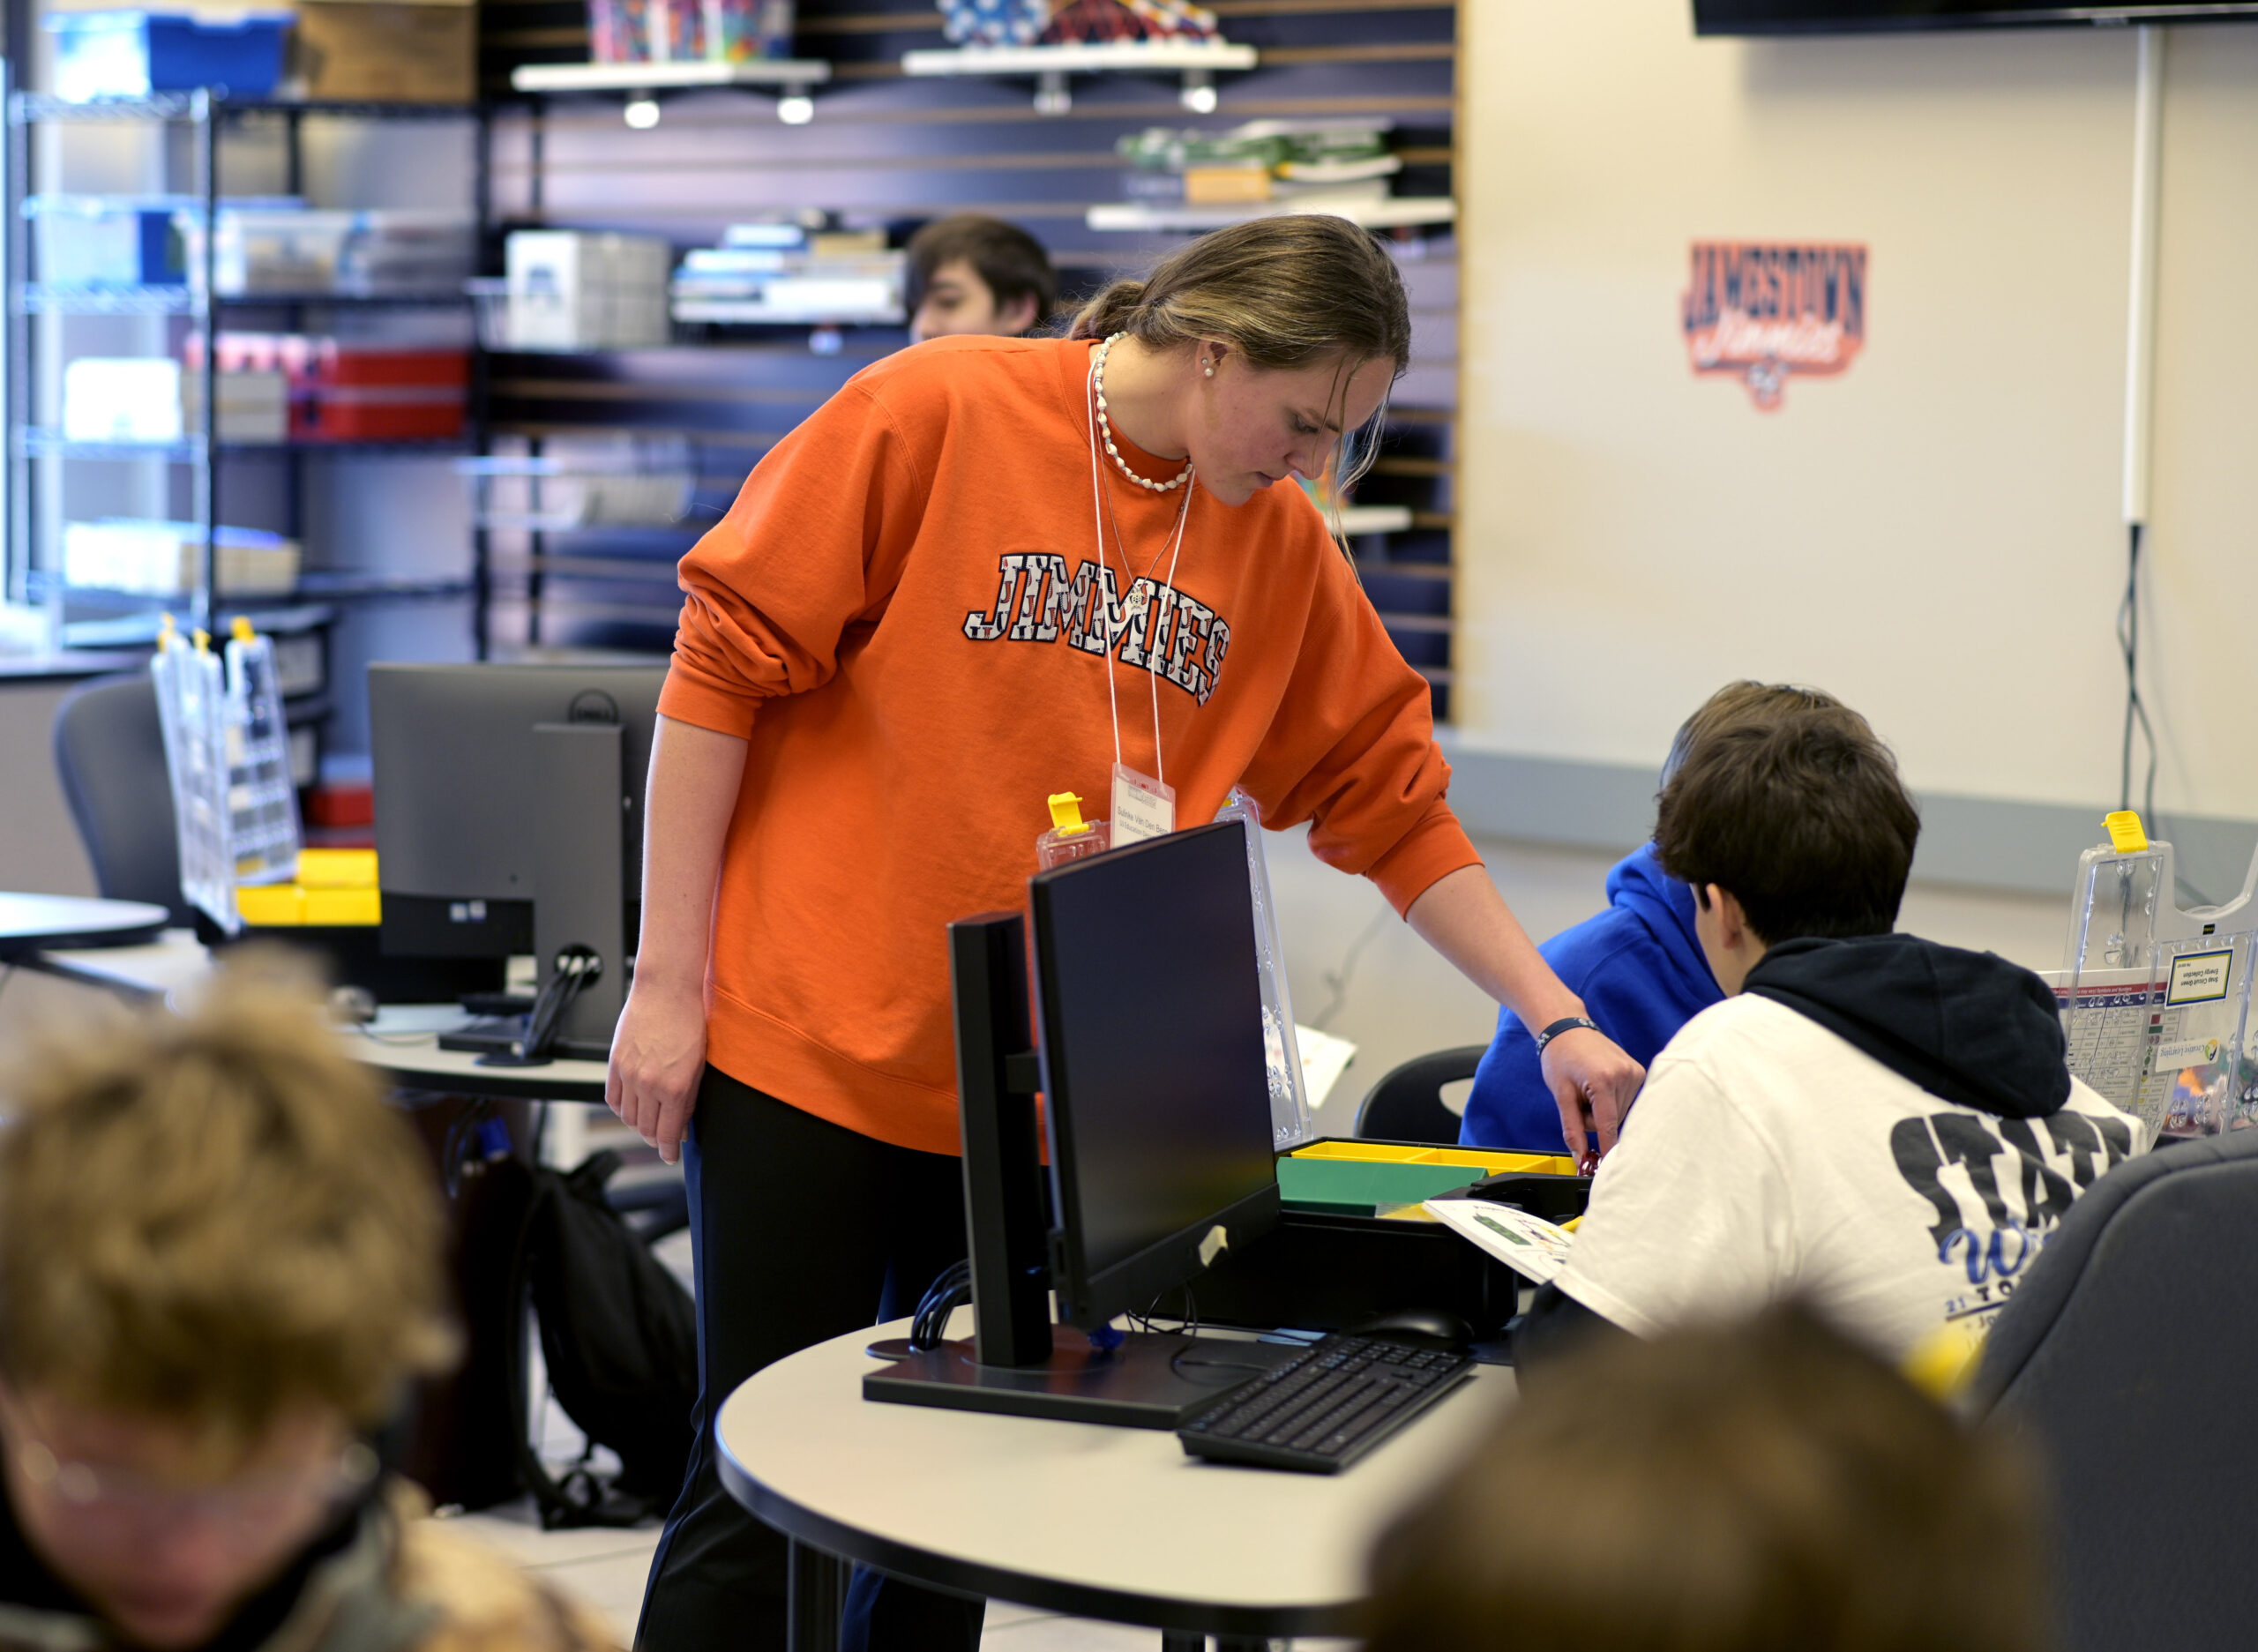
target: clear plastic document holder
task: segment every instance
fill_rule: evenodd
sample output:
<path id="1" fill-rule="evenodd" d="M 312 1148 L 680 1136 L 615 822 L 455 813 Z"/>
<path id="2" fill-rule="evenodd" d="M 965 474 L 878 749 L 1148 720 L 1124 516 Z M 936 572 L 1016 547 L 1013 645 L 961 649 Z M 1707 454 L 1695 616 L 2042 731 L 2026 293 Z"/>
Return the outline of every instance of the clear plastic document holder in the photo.
<path id="1" fill-rule="evenodd" d="M 185 644 L 167 626 L 152 662 L 174 809 L 183 896 L 229 935 L 240 930 L 229 841 L 224 665 L 200 632 L 192 647 Z"/>
<path id="2" fill-rule="evenodd" d="M 2096 848 L 2081 856 L 2063 969 L 2051 980 L 2063 1014 L 2070 1070 L 2108 1101 L 2142 1119 L 2153 1139 L 2211 1135 L 2258 1124 L 2258 1073 L 2247 1045 L 2254 954 L 2258 940 L 2258 858 L 2254 857 L 2239 896 L 2218 907 L 2183 908 L 2176 903 L 2173 848 L 2167 841 L 2143 842 L 2138 848 Z"/>
<path id="3" fill-rule="evenodd" d="M 284 882 L 295 876 L 301 836 L 270 640 L 238 632 L 219 655 L 200 632 L 186 645 L 168 625 L 152 662 L 174 809 L 183 897 L 228 936 L 243 927 L 235 892 L 238 884 Z"/>
<path id="4" fill-rule="evenodd" d="M 295 878 L 303 839 L 272 639 L 256 634 L 248 622 L 239 618 L 226 648 L 226 730 L 228 776 L 229 856 L 236 884 L 260 885 L 288 881 Z"/>
<path id="5" fill-rule="evenodd" d="M 1275 908 L 1269 883 L 1259 805 L 1236 787 L 1215 819 L 1245 823 L 1261 984 L 1265 1041 L 1275 1149 L 1283 1152 L 1311 1140 L 1313 1132 Z"/>

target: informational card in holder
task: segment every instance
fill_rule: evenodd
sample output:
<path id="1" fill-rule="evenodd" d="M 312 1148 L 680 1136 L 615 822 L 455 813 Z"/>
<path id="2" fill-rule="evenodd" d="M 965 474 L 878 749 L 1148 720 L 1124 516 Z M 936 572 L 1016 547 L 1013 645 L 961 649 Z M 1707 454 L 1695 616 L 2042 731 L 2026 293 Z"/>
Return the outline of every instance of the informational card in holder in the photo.
<path id="1" fill-rule="evenodd" d="M 1475 1199 L 1439 1198 L 1424 1202 L 1424 1210 L 1534 1283 L 1551 1283 L 1566 1267 L 1573 1236 L 1559 1226 L 1513 1207 Z"/>
<path id="2" fill-rule="evenodd" d="M 1117 762 L 1112 769 L 1110 845 L 1117 848 L 1151 838 L 1164 836 L 1174 831 L 1175 789 Z"/>

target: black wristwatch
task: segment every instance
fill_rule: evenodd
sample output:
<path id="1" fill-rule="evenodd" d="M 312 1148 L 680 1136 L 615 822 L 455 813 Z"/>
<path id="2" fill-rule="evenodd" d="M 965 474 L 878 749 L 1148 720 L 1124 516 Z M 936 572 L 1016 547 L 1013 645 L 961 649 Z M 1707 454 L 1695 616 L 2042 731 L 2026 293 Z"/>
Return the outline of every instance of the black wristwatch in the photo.
<path id="1" fill-rule="evenodd" d="M 1594 1022 L 1582 1016 L 1567 1016 L 1556 1020 L 1535 1034 L 1534 1038 L 1536 1049 L 1540 1055 L 1550 1042 L 1561 1034 L 1576 1029 L 1600 1030 Z"/>

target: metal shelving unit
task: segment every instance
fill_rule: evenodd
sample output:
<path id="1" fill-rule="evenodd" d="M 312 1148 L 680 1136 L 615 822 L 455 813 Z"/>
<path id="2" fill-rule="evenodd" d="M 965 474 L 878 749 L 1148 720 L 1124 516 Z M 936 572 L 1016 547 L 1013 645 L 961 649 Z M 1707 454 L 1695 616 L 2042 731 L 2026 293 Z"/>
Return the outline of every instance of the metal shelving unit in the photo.
<path id="1" fill-rule="evenodd" d="M 460 577 L 400 579 L 372 569 L 304 571 L 290 591 L 233 595 L 214 587 L 224 479 L 236 463 L 281 463 L 290 536 L 303 541 L 303 461 L 429 457 L 479 451 L 484 443 L 482 407 L 475 375 L 463 436 L 447 440 L 248 442 L 209 437 L 220 405 L 217 336 L 223 317 L 275 315 L 293 332 L 312 313 L 462 308 L 468 301 L 460 290 L 364 293 L 330 290 L 216 294 L 223 130 L 273 131 L 281 138 L 288 195 L 303 189 L 303 123 L 310 118 L 393 122 L 476 121 L 482 139 L 473 213 L 484 231 L 484 111 L 476 106 L 233 99 L 208 89 L 79 102 L 21 92 L 7 98 L 8 185 L 5 283 L 9 333 L 6 429 L 11 483 L 6 565 L 7 595 L 56 608 L 65 645 L 144 639 L 167 613 L 184 626 L 210 631 L 238 612 L 317 638 L 323 651 L 340 604 L 473 597 L 484 590 L 482 538 L 470 547 L 470 565 Z M 59 331 L 64 318 L 147 318 L 186 325 L 167 332 L 167 355 L 178 355 L 192 340 L 201 347 L 200 429 L 171 441 L 79 441 L 39 422 L 43 386 L 74 355 Z M 192 522 L 198 543 L 191 587 L 170 597 L 67 585 L 63 577 L 57 509 L 68 466 L 84 462 L 160 464 L 186 471 L 188 510 L 167 504 L 166 517 Z M 37 279 L 37 220 L 47 212 L 107 213 L 169 207 L 203 228 L 198 266 L 184 282 L 108 286 L 54 284 Z M 184 168 L 189 187 L 178 192 L 26 197 L 37 138 L 99 123 L 188 130 L 185 168 L 170 137 L 159 139 L 168 183 Z M 286 710 L 294 729 L 321 721 L 331 709 L 325 686 L 288 699 Z M 483 614 L 475 607 L 475 647 L 483 653 Z"/>

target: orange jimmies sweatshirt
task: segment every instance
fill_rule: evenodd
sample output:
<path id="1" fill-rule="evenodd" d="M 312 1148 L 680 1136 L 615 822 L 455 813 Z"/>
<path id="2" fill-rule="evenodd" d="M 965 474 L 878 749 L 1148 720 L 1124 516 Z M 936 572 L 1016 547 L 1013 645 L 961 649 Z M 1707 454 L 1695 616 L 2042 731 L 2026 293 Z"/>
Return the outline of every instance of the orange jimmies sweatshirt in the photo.
<path id="1" fill-rule="evenodd" d="M 1402 661 L 1302 490 L 1282 483 L 1232 510 L 1196 488 L 1173 585 L 1163 550 L 1181 495 L 1155 496 L 1103 469 L 1135 578 L 1125 583 L 1115 554 L 1098 566 L 1085 407 L 1087 344 L 965 337 L 922 344 L 866 369 L 760 461 L 729 513 L 679 564 L 684 601 L 662 714 L 750 741 L 743 789 L 727 835 L 711 963 L 708 1060 L 729 1075 L 857 1132 L 922 1151 L 958 1151 L 945 925 L 965 915 L 1022 906 L 1050 793 L 1072 789 L 1104 814 L 1114 753 L 1104 674 L 1115 673 L 1124 761 L 1154 774 L 1153 683 L 1179 825 L 1210 820 L 1234 784 L 1244 784 L 1275 827 L 1313 820 L 1312 848 L 1335 867 L 1370 876 L 1401 911 L 1440 877 L 1479 860 L 1443 799 L 1449 770 L 1432 742 L 1428 685 Z M 1100 608 L 1118 615 L 1137 586 L 1149 601 L 1109 660 Z M 1163 478 L 1177 469 L 1123 441 L 1123 455 L 1140 475 Z"/>

